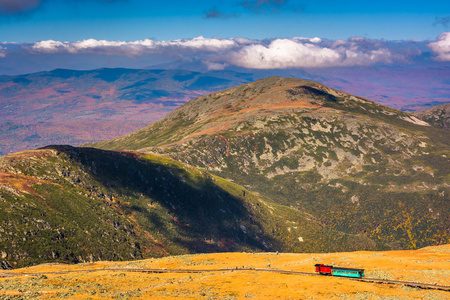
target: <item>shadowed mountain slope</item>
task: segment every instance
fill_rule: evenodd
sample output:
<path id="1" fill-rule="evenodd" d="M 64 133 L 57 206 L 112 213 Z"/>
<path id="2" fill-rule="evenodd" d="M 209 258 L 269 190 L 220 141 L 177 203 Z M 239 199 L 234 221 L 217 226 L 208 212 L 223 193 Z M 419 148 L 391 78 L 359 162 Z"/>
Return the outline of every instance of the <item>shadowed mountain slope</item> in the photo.
<path id="1" fill-rule="evenodd" d="M 349 235 L 325 228 L 312 217 L 303 212 L 276 204 L 255 195 L 241 186 L 179 162 L 167 158 L 130 152 L 117 152 L 67 146 L 50 146 L 42 149 L 15 153 L 0 158 L 0 262 L 3 267 L 16 267 L 52 261 L 71 262 L 81 262 L 99 260 L 126 260 L 187 253 L 233 251 L 268 251 L 313 252 L 364 249 L 374 249 L 376 243 L 362 235 Z"/>
<path id="2" fill-rule="evenodd" d="M 279 203 L 311 214 L 325 226 L 352 234 L 361 234 L 394 248 L 413 248 L 450 242 L 449 197 L 450 167 L 450 135 L 448 131 L 437 129 L 411 115 L 350 94 L 329 88 L 319 83 L 291 78 L 270 77 L 192 100 L 160 120 L 134 133 L 94 145 L 106 149 L 127 149 L 150 153 L 158 153 L 201 168 L 230 179 Z"/>

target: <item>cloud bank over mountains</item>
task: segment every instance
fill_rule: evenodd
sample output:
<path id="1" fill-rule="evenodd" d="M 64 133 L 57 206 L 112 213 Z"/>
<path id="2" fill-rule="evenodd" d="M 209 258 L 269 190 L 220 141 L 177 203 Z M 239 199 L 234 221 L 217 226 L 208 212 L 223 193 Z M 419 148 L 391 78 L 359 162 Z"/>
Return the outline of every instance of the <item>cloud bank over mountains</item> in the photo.
<path id="1" fill-rule="evenodd" d="M 214 38 L 210 39 L 200 37 L 186 40 L 160 41 L 155 41 L 148 39 L 128 42 L 122 41 L 113 41 L 89 39 L 72 43 L 49 40 L 45 41 L 41 41 L 33 44 L 28 48 L 31 52 L 52 53 L 69 53 L 73 54 L 82 53 L 90 53 L 112 55 L 136 56 L 137 55 L 163 53 L 166 51 L 177 50 L 191 52 L 203 51 L 208 52 L 219 51 L 237 46 L 236 42 L 232 40 Z"/>
<path id="2" fill-rule="evenodd" d="M 376 40 L 359 37 L 355 37 L 344 40 L 327 40 L 316 37 L 312 38 L 304 38 L 300 37 L 259 40 L 251 40 L 243 38 L 206 38 L 201 36 L 196 38 L 165 41 L 156 41 L 148 39 L 133 41 L 114 41 L 90 39 L 73 42 L 67 42 L 48 40 L 31 43 L 0 43 L 0 75 L 2 72 L 2 60 L 18 60 L 17 64 L 25 58 L 32 60 L 37 57 L 42 60 L 40 64 L 45 64 L 46 59 L 50 63 L 53 56 L 64 57 L 71 59 L 85 56 L 101 58 L 110 61 L 120 57 L 121 61 L 149 58 L 153 61 L 166 61 L 176 59 L 193 60 L 200 61 L 209 69 L 217 70 L 232 66 L 256 69 L 315 68 L 330 67 L 345 67 L 399 64 L 408 64 L 422 57 L 427 53 L 434 60 L 438 62 L 450 61 L 450 32 L 443 32 L 436 41 L 398 41 Z M 9 69 L 13 68 L 13 61 L 9 62 Z"/>
<path id="3" fill-rule="evenodd" d="M 291 39 L 278 39 L 271 41 L 268 45 L 256 44 L 246 46 L 236 52 L 232 53 L 230 61 L 236 65 L 248 68 L 263 69 L 307 68 L 322 67 L 347 66 L 362 66 L 371 65 L 377 63 L 391 63 L 396 59 L 404 59 L 399 55 L 394 53 L 385 45 L 363 39 L 355 39 L 348 41 L 337 40 L 332 42 L 324 41 L 324 42 L 317 38 L 312 39 L 296 38 Z"/>

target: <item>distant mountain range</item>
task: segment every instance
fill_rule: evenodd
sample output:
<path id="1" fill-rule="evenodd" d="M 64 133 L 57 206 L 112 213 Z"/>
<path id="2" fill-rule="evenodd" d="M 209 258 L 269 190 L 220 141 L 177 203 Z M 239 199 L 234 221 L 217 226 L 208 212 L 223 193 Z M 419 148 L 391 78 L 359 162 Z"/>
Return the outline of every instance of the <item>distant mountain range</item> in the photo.
<path id="1" fill-rule="evenodd" d="M 132 132 L 160 118 L 191 99 L 213 92 L 273 75 L 289 76 L 322 82 L 334 88 L 349 91 L 392 107 L 416 110 L 430 104 L 438 104 L 449 99 L 450 92 L 449 83 L 445 81 L 447 69 L 429 69 L 418 72 L 406 68 L 385 70 L 381 68 L 339 70 L 331 69 L 310 70 L 315 74 L 296 69 L 278 70 L 254 70 L 238 68 L 231 70 L 209 71 L 190 71 L 171 69 L 122 69 L 116 68 L 84 71 L 58 69 L 51 71 L 15 76 L 0 76 L 0 155 L 26 149 L 32 149 L 50 144 L 79 144 L 104 140 Z M 192 65 L 181 64 L 177 67 L 196 68 Z"/>
<path id="2" fill-rule="evenodd" d="M 211 91 L 225 88 L 251 80 L 250 75 L 230 72 L 212 72 L 204 74 L 190 71 L 114 69 L 102 69 L 90 71 L 81 71 L 57 69 L 53 71 L 16 76 L 0 76 L 0 120 L 0 155 L 24 149 L 30 149 L 56 143 L 78 144 L 106 139 L 131 132 L 159 119 L 166 114 L 194 97 L 206 94 Z"/>

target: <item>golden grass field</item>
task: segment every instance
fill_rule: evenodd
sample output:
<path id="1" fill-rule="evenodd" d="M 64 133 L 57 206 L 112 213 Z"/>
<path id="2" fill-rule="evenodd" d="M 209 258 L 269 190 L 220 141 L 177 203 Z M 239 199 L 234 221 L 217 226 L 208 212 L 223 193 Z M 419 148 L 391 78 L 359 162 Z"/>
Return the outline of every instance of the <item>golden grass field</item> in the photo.
<path id="1" fill-rule="evenodd" d="M 421 282 L 442 285 L 450 285 L 450 245 L 423 248 L 419 250 L 372 252 L 367 251 L 344 253 L 303 254 L 275 253 L 225 253 L 185 255 L 128 262 L 98 262 L 73 265 L 59 264 L 47 264 L 21 269 L 0 272 L 0 299 L 236 299 L 450 299 L 450 292 L 435 290 L 426 290 L 396 285 L 362 282 L 341 278 L 325 276 L 288 275 L 251 270 L 193 273 L 147 273 L 103 270 L 107 268 L 151 268 L 184 269 L 253 268 L 267 268 L 278 269 L 308 272 L 314 272 L 314 264 L 321 263 L 332 264 L 336 266 L 362 268 L 366 269 L 366 277 Z"/>

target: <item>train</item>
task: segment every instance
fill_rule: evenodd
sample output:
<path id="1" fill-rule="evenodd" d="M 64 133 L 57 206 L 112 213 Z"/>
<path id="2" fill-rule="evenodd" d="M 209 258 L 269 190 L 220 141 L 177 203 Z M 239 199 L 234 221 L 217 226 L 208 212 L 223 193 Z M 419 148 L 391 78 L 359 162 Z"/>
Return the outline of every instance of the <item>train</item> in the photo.
<path id="1" fill-rule="evenodd" d="M 346 268 L 340 267 L 336 267 L 329 265 L 319 264 L 315 264 L 315 271 L 320 274 L 323 275 L 328 275 L 346 277 L 356 278 L 360 278 L 364 277 L 364 269 Z"/>

